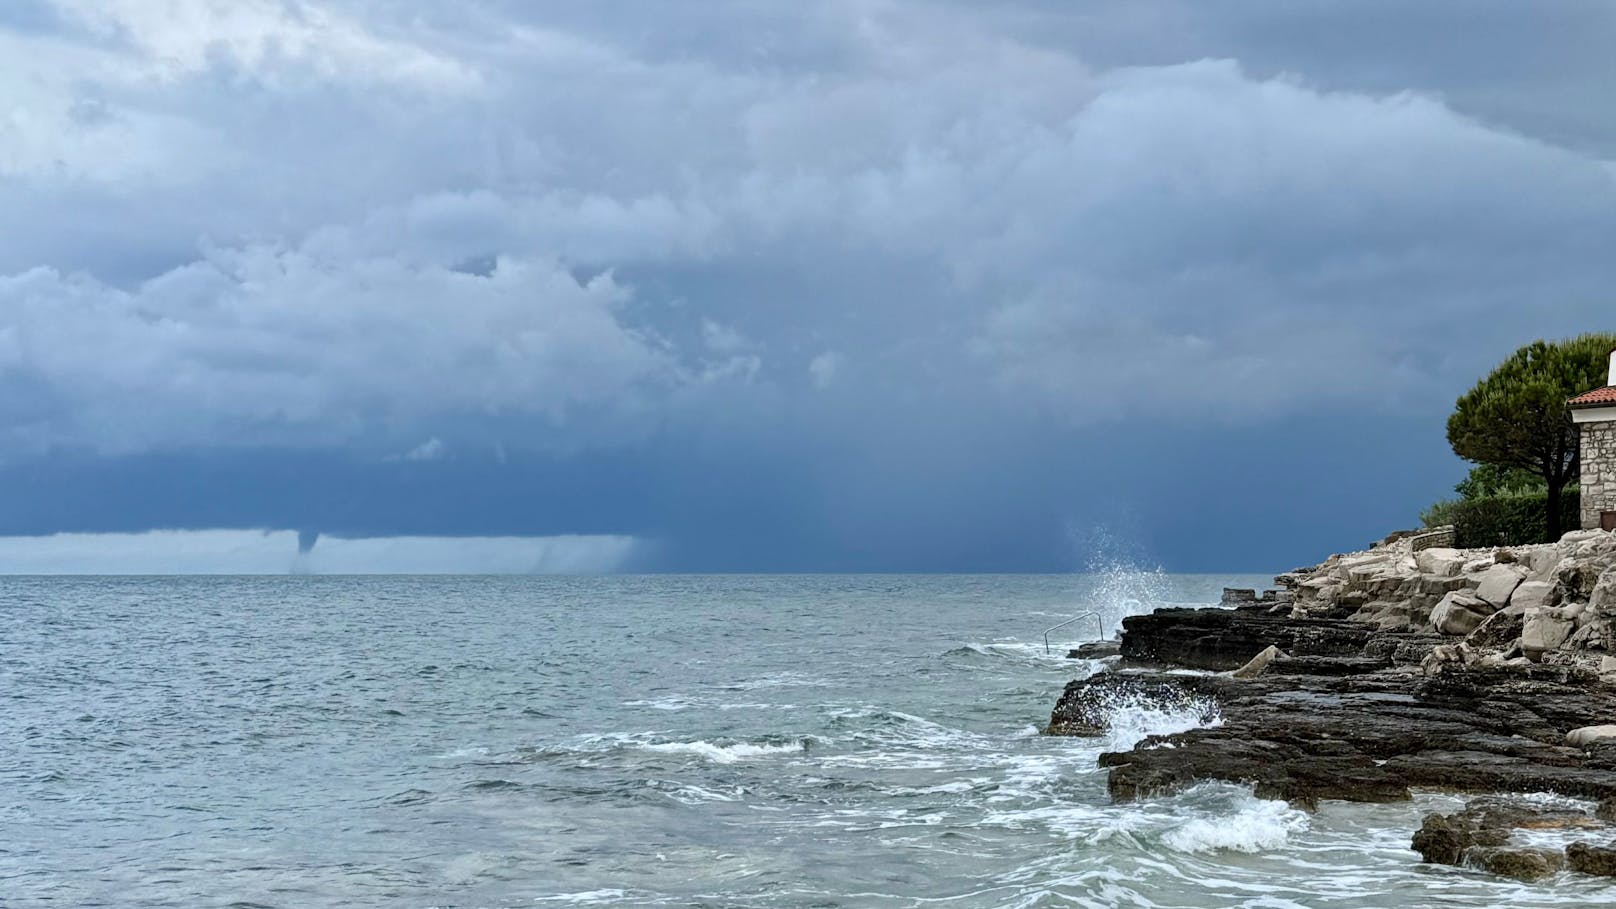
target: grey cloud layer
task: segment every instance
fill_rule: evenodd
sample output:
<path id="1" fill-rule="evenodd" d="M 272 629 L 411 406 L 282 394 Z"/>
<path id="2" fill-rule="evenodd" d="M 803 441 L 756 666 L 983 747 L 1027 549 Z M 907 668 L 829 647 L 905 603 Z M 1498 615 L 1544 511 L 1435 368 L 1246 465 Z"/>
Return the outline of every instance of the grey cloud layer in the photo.
<path id="1" fill-rule="evenodd" d="M 1199 55 L 1261 53 L 1262 30 L 1295 28 L 1241 8 L 1238 42 L 1203 27 L 1192 58 L 1141 44 L 1132 67 L 1026 28 L 1061 18 L 1037 3 L 992 13 L 946 3 L 711 4 L 697 13 L 649 3 L 579 9 L 498 2 L 417 5 L 259 0 L 57 0 L 0 34 L 0 98 L 0 227 L 17 240 L 0 251 L 0 439 L 13 452 L 81 446 L 111 452 L 249 444 L 414 450 L 417 446 L 619 444 L 668 427 L 716 422 L 743 433 L 750 415 L 786 409 L 834 425 L 842 398 L 908 408 L 923 387 L 962 412 L 1012 410 L 1081 424 L 1165 405 L 1217 422 L 1263 420 L 1339 399 L 1389 411 L 1438 408 L 1464 379 L 1525 337 L 1597 328 L 1616 280 L 1616 168 L 1588 141 L 1534 137 L 1416 91 L 1340 89 L 1341 59 L 1319 51 L 1320 75 Z M 1136 4 L 1105 21 L 1143 43 Z M 1191 29 L 1184 7 L 1159 3 L 1154 14 Z"/>

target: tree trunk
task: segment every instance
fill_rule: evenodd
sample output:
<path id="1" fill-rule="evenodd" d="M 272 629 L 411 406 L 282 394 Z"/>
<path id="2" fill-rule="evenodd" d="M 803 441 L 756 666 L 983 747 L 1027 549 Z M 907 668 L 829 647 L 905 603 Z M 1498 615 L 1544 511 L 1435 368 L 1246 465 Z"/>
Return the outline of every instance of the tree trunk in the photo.
<path id="1" fill-rule="evenodd" d="M 1567 479 L 1550 476 L 1547 480 L 1547 492 L 1548 496 L 1546 507 L 1547 542 L 1552 543 L 1558 542 L 1564 532 L 1563 525 L 1562 504 L 1563 492 L 1567 484 Z"/>

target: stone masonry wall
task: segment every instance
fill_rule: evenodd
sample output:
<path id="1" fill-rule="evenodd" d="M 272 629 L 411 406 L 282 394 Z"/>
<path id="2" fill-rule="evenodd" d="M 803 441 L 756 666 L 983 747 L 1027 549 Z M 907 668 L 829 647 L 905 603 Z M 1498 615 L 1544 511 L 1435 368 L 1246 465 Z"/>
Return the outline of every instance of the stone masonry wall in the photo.
<path id="1" fill-rule="evenodd" d="M 1600 512 L 1607 510 L 1616 510 L 1616 421 L 1582 423 L 1580 448 L 1581 494 L 1581 528 L 1586 529 L 1598 529 L 1600 525 Z"/>

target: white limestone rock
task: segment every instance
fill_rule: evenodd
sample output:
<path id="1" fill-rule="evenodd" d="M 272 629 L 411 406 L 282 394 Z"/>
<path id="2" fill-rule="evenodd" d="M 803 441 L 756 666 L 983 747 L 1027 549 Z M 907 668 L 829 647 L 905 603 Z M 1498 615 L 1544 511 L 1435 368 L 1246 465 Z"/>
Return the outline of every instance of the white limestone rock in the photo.
<path id="1" fill-rule="evenodd" d="M 1533 547 L 1519 551 L 1523 562 L 1532 572 L 1552 570 L 1558 565 L 1562 558 L 1561 550 L 1555 545 L 1547 544 Z"/>
<path id="2" fill-rule="evenodd" d="M 1458 576 L 1465 565 L 1466 557 L 1459 550 L 1448 548 L 1433 548 L 1422 551 L 1415 556 L 1416 564 L 1421 574 L 1448 577 Z"/>
<path id="3" fill-rule="evenodd" d="M 1238 679 L 1252 679 L 1260 675 L 1274 659 L 1283 655 L 1277 646 L 1270 645 L 1258 654 L 1245 665 L 1231 672 L 1232 677 Z"/>
<path id="4" fill-rule="evenodd" d="M 1540 607 L 1527 610 L 1521 640 L 1522 651 L 1532 660 L 1539 661 L 1544 653 L 1558 649 L 1575 630 L 1575 620 L 1577 613 L 1554 607 Z"/>
<path id="5" fill-rule="evenodd" d="M 1567 743 L 1572 746 L 1583 747 L 1599 742 L 1616 740 L 1616 725 L 1606 725 L 1582 727 L 1571 731 L 1567 736 Z"/>
<path id="6" fill-rule="evenodd" d="M 1556 586 L 1549 582 L 1528 580 L 1520 584 L 1510 596 L 1509 606 L 1527 609 L 1558 605 L 1559 600 Z"/>
<path id="7" fill-rule="evenodd" d="M 1494 565 L 1483 573 L 1476 591 L 1476 596 L 1498 608 L 1506 606 L 1512 593 L 1525 580 L 1526 572 L 1518 567 L 1508 564 Z"/>
<path id="8" fill-rule="evenodd" d="M 1498 610 L 1494 605 L 1467 592 L 1455 591 L 1444 596 L 1431 613 L 1430 625 L 1440 634 L 1455 636 L 1466 636 L 1482 624 L 1484 620 Z"/>
<path id="9" fill-rule="evenodd" d="M 1616 566 L 1605 570 L 1601 573 L 1589 598 L 1589 607 L 1595 611 L 1616 616 Z"/>

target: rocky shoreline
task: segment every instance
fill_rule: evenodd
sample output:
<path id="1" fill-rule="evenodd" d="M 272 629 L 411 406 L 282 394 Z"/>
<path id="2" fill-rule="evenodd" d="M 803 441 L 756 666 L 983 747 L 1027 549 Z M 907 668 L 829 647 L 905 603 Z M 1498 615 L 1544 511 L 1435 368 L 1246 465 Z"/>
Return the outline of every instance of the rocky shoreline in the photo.
<path id="1" fill-rule="evenodd" d="M 1050 716 L 1049 735 L 1102 735 L 1120 704 L 1201 710 L 1210 724 L 1186 732 L 1148 738 L 1129 751 L 1103 754 L 1112 798 L 1122 801 L 1173 793 L 1206 779 L 1251 784 L 1259 797 L 1280 798 L 1311 809 L 1328 798 L 1371 803 L 1407 800 L 1416 789 L 1489 794 L 1456 816 L 1431 815 L 1412 845 L 1428 861 L 1467 865 L 1530 881 L 1561 870 L 1616 875 L 1616 571 L 1616 534 L 1595 531 L 1570 533 L 1558 544 L 1491 550 L 1423 549 L 1404 535 L 1279 577 L 1275 592 L 1227 591 L 1223 608 L 1167 609 L 1125 619 L 1119 644 L 1084 648 L 1072 655 L 1105 659 L 1106 670 L 1068 685 Z M 1587 833 L 1561 853 L 1516 842 L 1515 830 L 1556 827 Z M 1506 794 L 1549 793 L 1585 801 L 1586 809 L 1544 808 L 1541 801 L 1497 800 Z"/>

